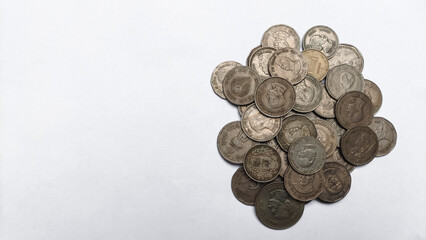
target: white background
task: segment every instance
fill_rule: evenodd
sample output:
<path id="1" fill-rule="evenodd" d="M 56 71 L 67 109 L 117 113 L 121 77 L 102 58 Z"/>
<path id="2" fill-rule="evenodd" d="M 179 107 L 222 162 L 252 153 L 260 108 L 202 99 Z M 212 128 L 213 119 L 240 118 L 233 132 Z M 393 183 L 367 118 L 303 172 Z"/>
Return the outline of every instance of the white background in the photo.
<path id="1" fill-rule="evenodd" d="M 313 1 L 152 1 L 130 0 L 0 0 L 0 240 L 179 239 L 426 239 L 426 149 L 425 145 L 426 61 L 426 1 Z M 374 81 L 381 88 L 384 99 L 379 115 L 391 120 L 398 133 L 398 143 L 392 153 L 352 172 L 352 187 L 346 198 L 335 204 L 322 204 L 316 201 L 307 204 L 301 220 L 290 229 L 279 231 L 266 228 L 256 218 L 253 208 L 242 204 L 234 198 L 230 186 L 231 178 L 237 167 L 228 163 L 220 157 L 216 147 L 217 134 L 226 123 L 240 119 L 236 107 L 216 96 L 210 85 L 210 77 L 214 68 L 223 61 L 234 60 L 243 63 L 251 49 L 258 45 L 265 30 L 273 25 L 282 23 L 292 26 L 301 37 L 313 25 L 327 25 L 334 29 L 341 42 L 356 45 L 365 58 L 364 77 Z"/>

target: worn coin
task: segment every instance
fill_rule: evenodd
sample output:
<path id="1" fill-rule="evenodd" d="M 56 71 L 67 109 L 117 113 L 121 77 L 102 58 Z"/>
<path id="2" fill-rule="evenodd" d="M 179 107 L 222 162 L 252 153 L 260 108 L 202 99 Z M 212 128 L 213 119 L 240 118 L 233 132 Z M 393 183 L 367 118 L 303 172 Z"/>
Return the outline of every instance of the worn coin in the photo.
<path id="1" fill-rule="evenodd" d="M 264 34 L 261 41 L 262 45 L 262 47 L 271 47 L 277 49 L 281 49 L 287 47 L 289 47 L 298 50 L 300 49 L 300 39 L 298 35 L 294 29 L 286 25 L 281 24 L 279 25 L 275 25 L 269 28 Z"/>
<path id="2" fill-rule="evenodd" d="M 368 127 L 372 129 L 376 134 L 378 138 L 379 145 L 378 150 L 376 156 L 383 156 L 388 154 L 395 147 L 397 140 L 397 134 L 393 124 L 386 119 L 382 117 L 374 117 Z"/>
<path id="3" fill-rule="evenodd" d="M 324 190 L 325 182 L 322 170 L 321 170 L 314 174 L 310 175 L 306 175 L 300 174 L 293 170 L 290 166 L 286 171 L 284 175 L 284 184 L 285 188 L 290 195 L 294 198 L 298 200 L 303 202 L 310 201 L 318 197 L 319 194 Z"/>
<path id="4" fill-rule="evenodd" d="M 319 171 L 323 166 L 325 162 L 326 154 L 324 147 L 320 141 L 315 138 L 311 136 L 306 136 L 297 139 L 291 143 L 288 152 L 288 157 L 290 165 L 296 171 L 301 174 L 310 175 L 315 173 Z"/>
<path id="5" fill-rule="evenodd" d="M 302 54 L 296 50 L 292 48 L 282 48 L 284 49 L 277 50 L 272 56 L 269 61 L 269 71 L 271 76 L 284 78 L 294 85 L 298 83 L 304 79 L 308 71 L 308 64 Z"/>
<path id="6" fill-rule="evenodd" d="M 317 197 L 323 201 L 333 203 L 338 201 L 342 199 L 346 196 L 350 189 L 351 185 L 351 177 L 349 173 L 344 166 L 337 163 L 330 163 L 325 163 L 323 168 L 323 172 L 325 180 L 325 187 L 322 193 Z"/>
<path id="7" fill-rule="evenodd" d="M 241 64 L 237 62 L 233 61 L 227 61 L 218 65 L 214 70 L 211 76 L 211 85 L 213 89 L 214 92 L 220 97 L 224 99 L 226 99 L 226 98 L 223 92 L 223 86 L 222 86 L 224 78 L 226 74 L 229 71 L 235 67 L 240 66 L 241 66 Z"/>
<path id="8" fill-rule="evenodd" d="M 341 151 L 343 156 L 346 160 L 352 164 L 357 166 L 364 165 L 372 161 L 376 155 L 378 150 L 379 145 L 378 138 L 376 134 L 373 130 L 368 127 L 364 126 L 360 126 L 349 129 L 342 137 L 341 142 Z"/>
<path id="9" fill-rule="evenodd" d="M 301 137 L 308 136 L 316 137 L 317 133 L 316 129 L 313 123 L 307 117 L 295 114 L 297 115 L 292 115 L 284 119 L 283 118 L 282 127 L 276 137 L 277 141 L 281 148 L 287 151 L 291 143 L 295 140 Z"/>
<path id="10" fill-rule="evenodd" d="M 314 111 L 319 115 L 325 118 L 333 118 L 335 117 L 335 113 L 334 112 L 335 108 L 336 100 L 331 97 L 325 87 L 325 85 L 322 81 L 321 83 L 322 93 L 322 98 L 318 106 Z"/>
<path id="11" fill-rule="evenodd" d="M 321 142 L 325 149 L 326 153 L 326 157 L 330 156 L 335 150 L 336 149 L 337 141 L 337 136 L 336 132 L 332 126 L 326 121 L 321 119 L 311 119 L 312 123 L 314 124 L 317 131 L 317 139 Z"/>
<path id="12" fill-rule="evenodd" d="M 315 49 L 321 51 L 327 58 L 331 58 L 335 53 L 339 44 L 338 36 L 332 29 L 326 26 L 314 26 L 307 31 L 303 38 L 302 45 L 303 43 L 303 49 Z"/>
<path id="13" fill-rule="evenodd" d="M 250 66 L 249 65 L 251 61 L 251 59 L 253 55 L 256 50 L 262 47 L 261 45 L 260 45 L 256 47 L 251 50 L 246 60 L 246 66 Z"/>
<path id="14" fill-rule="evenodd" d="M 260 183 L 253 180 L 246 174 L 243 167 L 241 167 L 237 169 L 237 170 L 234 174 L 231 181 L 231 188 L 234 195 L 238 200 L 245 204 L 250 205 L 254 205 L 255 199 L 257 194 L 263 186 L 267 185 L 266 184 Z"/>
<path id="15" fill-rule="evenodd" d="M 298 114 L 306 117 L 311 120 L 314 119 L 323 119 L 323 118 L 313 112 L 309 112 L 307 113 L 298 113 Z"/>
<path id="16" fill-rule="evenodd" d="M 346 130 L 342 127 L 340 125 L 336 120 L 335 118 L 329 118 L 331 119 L 326 119 L 326 120 L 334 129 L 336 133 L 337 138 L 336 145 L 338 147 L 340 147 L 340 141 L 341 137 L 345 132 Z"/>
<path id="17" fill-rule="evenodd" d="M 291 83 L 284 79 L 277 77 L 272 77 L 267 79 L 260 83 L 255 93 L 255 103 L 258 108 L 261 112 L 267 116 L 272 117 L 280 117 L 285 115 L 292 109 L 295 104 L 296 94 L 294 89 Z"/>
<path id="18" fill-rule="evenodd" d="M 262 188 L 259 192 L 256 198 L 255 203 L 255 211 L 258 218 L 264 225 L 270 228 L 277 229 L 285 229 L 290 227 L 297 223 L 303 214 L 304 208 L 304 203 L 300 201 L 294 199 L 284 188 L 284 182 L 272 182 Z"/>
<path id="19" fill-rule="evenodd" d="M 324 79 L 329 69 L 329 65 L 327 57 L 320 51 L 313 49 L 307 49 L 302 52 L 303 57 L 307 60 L 308 66 L 308 74 L 312 76 L 317 80 L 320 81 Z"/>
<path id="20" fill-rule="evenodd" d="M 325 83 L 326 83 L 326 88 L 328 92 L 333 98 L 337 100 L 344 94 L 351 91 L 358 91 L 362 92 L 364 89 L 364 79 L 361 73 L 354 67 L 349 65 L 343 64 L 344 65 L 339 65 L 333 68 L 328 72 Z"/>
<path id="21" fill-rule="evenodd" d="M 335 54 L 332 58 L 329 59 L 329 65 L 330 69 L 334 67 L 339 65 L 346 64 L 350 65 L 354 67 L 360 72 L 362 72 L 364 64 L 364 60 L 362 55 L 359 50 L 355 47 L 351 45 L 347 44 L 339 44 L 339 45 Z"/>
<path id="22" fill-rule="evenodd" d="M 256 89 L 260 82 L 260 77 L 255 70 L 249 67 L 244 66 L 240 66 L 232 69 L 225 75 L 223 82 L 223 88 L 224 94 L 228 100 L 232 103 L 236 105 L 246 105 L 252 103 L 254 99 L 255 88 Z"/>
<path id="23" fill-rule="evenodd" d="M 270 146 L 263 144 L 253 146 L 248 152 L 247 152 L 243 163 L 244 169 L 248 176 L 252 179 L 258 182 L 270 182 L 278 176 L 281 165 L 281 160 L 280 156 L 276 150 Z"/>
<path id="24" fill-rule="evenodd" d="M 276 50 L 274 48 L 268 47 L 263 47 L 256 50 L 250 60 L 249 66 L 255 69 L 258 73 L 262 80 L 270 77 L 269 68 L 268 70 L 268 65 L 270 57 L 274 54 Z"/>
<path id="25" fill-rule="evenodd" d="M 281 167 L 279 171 L 279 175 L 283 177 L 285 172 L 288 167 L 287 153 L 280 148 L 276 140 L 274 138 L 266 143 L 267 144 L 272 147 L 277 151 L 280 156 L 281 160 Z"/>
<path id="26" fill-rule="evenodd" d="M 352 172 L 355 168 L 355 166 L 351 164 L 347 161 L 345 160 L 341 154 L 339 149 L 336 149 L 331 156 L 327 157 L 325 162 L 333 162 L 338 163 L 343 166 L 345 167 L 348 172 Z"/>
<path id="27" fill-rule="evenodd" d="M 341 126 L 347 129 L 352 128 L 356 126 L 368 126 L 372 119 L 374 114 L 374 110 L 373 105 L 370 98 L 366 94 L 356 91 L 345 93 L 339 100 L 336 105 L 335 111 L 336 117 L 338 121 Z"/>
<path id="28" fill-rule="evenodd" d="M 372 101 L 374 109 L 374 113 L 376 113 L 380 108 L 382 104 L 382 98 L 383 100 L 382 94 L 378 86 L 373 82 L 369 80 L 365 79 L 365 83 L 364 92 Z"/>
<path id="29" fill-rule="evenodd" d="M 310 112 L 317 108 L 319 105 L 323 96 L 323 95 L 320 83 L 313 77 L 307 74 L 303 81 L 302 81 L 295 86 L 296 97 L 294 106 L 294 110 L 300 112 L 305 113 Z"/>
<path id="30" fill-rule="evenodd" d="M 271 118 L 264 115 L 257 109 L 256 105 L 253 104 L 248 107 L 244 113 L 241 120 L 241 125 L 244 132 L 248 137 L 255 141 L 261 142 L 265 142 L 271 140 L 277 135 L 281 128 L 281 118 Z"/>
<path id="31" fill-rule="evenodd" d="M 242 116 L 245 111 L 250 105 L 242 105 L 237 107 L 239 108 L 238 109 L 240 116 Z"/>

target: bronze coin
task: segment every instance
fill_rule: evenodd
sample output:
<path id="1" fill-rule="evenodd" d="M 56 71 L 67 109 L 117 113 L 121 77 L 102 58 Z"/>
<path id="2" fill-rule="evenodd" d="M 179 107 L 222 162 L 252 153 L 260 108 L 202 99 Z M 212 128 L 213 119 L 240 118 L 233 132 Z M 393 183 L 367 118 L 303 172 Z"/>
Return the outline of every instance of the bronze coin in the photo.
<path id="1" fill-rule="evenodd" d="M 329 63 L 327 58 L 321 51 L 313 49 L 307 49 L 302 52 L 303 57 L 304 56 L 308 63 L 308 74 L 312 76 L 318 81 L 320 81 L 324 79 L 329 69 Z"/>
<path id="2" fill-rule="evenodd" d="M 301 174 L 310 175 L 320 171 L 323 166 L 325 162 L 325 155 L 326 153 L 324 147 L 321 142 L 317 139 L 311 136 L 306 136 L 297 139 L 291 143 L 288 152 L 288 157 L 290 165 L 294 170 Z"/>
<path id="3" fill-rule="evenodd" d="M 249 150 L 246 155 L 243 163 L 244 169 L 248 176 L 252 179 L 258 182 L 270 182 L 278 176 L 281 165 L 281 160 L 280 156 L 276 150 L 268 145 L 263 144 L 259 145 L 256 145 Z"/>
<path id="4" fill-rule="evenodd" d="M 257 194 L 260 190 L 265 184 L 260 183 L 253 180 L 249 177 L 247 175 L 245 172 L 243 167 L 241 167 L 237 169 L 232 178 L 231 185 L 232 191 L 235 197 L 240 201 L 245 204 L 250 205 L 254 205 L 255 199 Z"/>
<path id="5" fill-rule="evenodd" d="M 383 100 L 382 94 L 379 87 L 373 82 L 369 80 L 365 79 L 364 93 L 371 99 L 374 107 L 374 113 L 378 112 L 382 104 L 382 98 Z"/>
<path id="6" fill-rule="evenodd" d="M 260 82 L 260 77 L 255 70 L 249 67 L 244 66 L 240 66 L 232 69 L 225 75 L 223 82 L 223 88 L 224 94 L 228 101 L 236 105 L 248 105 L 254 101 L 254 97 L 255 91 Z"/>
<path id="7" fill-rule="evenodd" d="M 338 163 L 343 166 L 349 171 L 347 172 L 352 172 L 355 168 L 356 167 L 344 159 L 340 152 L 340 149 L 336 149 L 331 156 L 327 157 L 325 162 L 333 162 Z"/>
<path id="8" fill-rule="evenodd" d="M 317 197 L 323 201 L 333 203 L 338 201 L 342 199 L 346 196 L 350 189 L 351 185 L 351 177 L 349 173 L 346 168 L 341 165 L 337 163 L 329 163 L 331 162 L 325 164 L 323 168 L 323 172 L 325 180 L 325 187 L 322 193 Z"/>
<path id="9" fill-rule="evenodd" d="M 336 117 L 340 125 L 346 129 L 352 128 L 358 126 L 368 126 L 372 119 L 374 114 L 374 108 L 370 98 L 366 94 L 356 91 L 345 93 L 338 101 L 335 110 Z"/>
<path id="10" fill-rule="evenodd" d="M 341 140 L 341 151 L 343 156 L 346 160 L 352 164 L 357 166 L 364 165 L 372 161 L 376 155 L 378 150 L 379 145 L 378 138 L 376 134 L 373 130 L 368 127 L 363 126 L 359 126 L 350 129 L 346 131 Z"/>
<path id="11" fill-rule="evenodd" d="M 269 71 L 272 77 L 280 77 L 285 79 L 294 85 L 302 81 L 305 77 L 308 71 L 308 66 L 307 62 L 301 53 L 294 49 L 290 48 L 282 48 L 284 49 L 277 50 L 272 56 L 269 61 Z"/>
<path id="12" fill-rule="evenodd" d="M 284 175 L 284 184 L 285 188 L 290 195 L 297 200 L 306 202 L 317 198 L 319 194 L 324 190 L 325 182 L 322 170 L 321 170 L 314 174 L 310 175 L 306 175 L 300 174 L 295 171 L 291 168 L 288 168 Z"/>
<path id="13" fill-rule="evenodd" d="M 317 137 L 317 132 L 315 127 L 311 120 L 304 116 L 298 115 L 291 115 L 283 120 L 281 129 L 278 133 L 276 137 L 278 143 L 283 150 L 287 151 L 291 143 L 295 140 L 301 137 L 306 136 L 310 136 Z"/>
<path id="14" fill-rule="evenodd" d="M 376 155 L 377 156 L 383 156 L 388 154 L 395 147 L 397 139 L 397 133 L 392 123 L 385 119 L 386 118 L 378 117 L 374 117 L 368 127 L 372 129 L 376 134 L 378 138 L 379 144 L 378 151 Z"/>
<path id="15" fill-rule="evenodd" d="M 261 112 L 267 116 L 272 117 L 280 117 L 286 115 L 293 107 L 295 103 L 296 95 L 295 91 L 291 83 L 284 79 L 276 77 L 271 77 L 273 78 L 268 78 L 260 83 L 256 90 L 255 95 L 255 103 L 257 107 Z"/>

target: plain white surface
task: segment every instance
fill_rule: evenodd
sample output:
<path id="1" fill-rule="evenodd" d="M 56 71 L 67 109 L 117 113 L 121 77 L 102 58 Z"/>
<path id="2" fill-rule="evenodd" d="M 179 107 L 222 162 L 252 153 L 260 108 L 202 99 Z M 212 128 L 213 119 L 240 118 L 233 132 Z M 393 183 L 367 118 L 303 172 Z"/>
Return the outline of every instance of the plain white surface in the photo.
<path id="1" fill-rule="evenodd" d="M 422 239 L 426 239 L 426 166 L 425 127 L 426 7 L 425 1 L 286 1 L 209 1 L 72 0 L 2 0 L 0 7 L 0 240 L 133 239 Z M 237 109 L 215 95 L 210 86 L 210 74 L 221 61 L 233 60 L 243 63 L 251 49 L 258 45 L 264 31 L 271 26 L 280 23 L 292 26 L 301 37 L 312 26 L 322 24 L 335 29 L 341 43 L 350 43 L 359 48 L 365 58 L 364 77 L 374 81 L 381 88 L 384 98 L 382 107 L 377 115 L 389 119 L 395 126 L 398 133 L 398 143 L 392 153 L 354 171 L 352 175 L 352 188 L 345 199 L 329 206 L 315 201 L 308 204 L 300 221 L 292 228 L 282 231 L 269 230 L 257 220 L 253 208 L 242 204 L 233 197 L 230 187 L 231 178 L 237 167 L 222 160 L 216 148 L 216 135 L 226 123 L 239 119 Z"/>

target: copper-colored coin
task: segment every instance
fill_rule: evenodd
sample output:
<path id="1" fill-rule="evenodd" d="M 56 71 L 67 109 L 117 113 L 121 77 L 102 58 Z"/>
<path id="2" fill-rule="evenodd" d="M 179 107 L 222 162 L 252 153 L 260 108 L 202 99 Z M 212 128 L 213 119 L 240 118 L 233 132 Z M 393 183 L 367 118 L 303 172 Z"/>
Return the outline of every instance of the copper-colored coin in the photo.
<path id="1" fill-rule="evenodd" d="M 270 59 L 269 64 L 269 71 L 271 76 L 284 78 L 294 85 L 298 83 L 304 79 L 308 71 L 308 64 L 307 62 L 300 52 L 292 48 L 285 48 L 278 50 L 274 53 Z"/>
<path id="2" fill-rule="evenodd" d="M 314 124 L 318 134 L 317 133 L 317 138 L 323 145 L 325 149 L 326 153 L 326 157 L 330 156 L 335 150 L 336 149 L 337 141 L 337 135 L 334 129 L 327 121 L 319 119 L 311 119 L 312 123 Z"/>
<path id="3" fill-rule="evenodd" d="M 379 145 L 378 138 L 376 134 L 373 130 L 368 127 L 364 126 L 360 126 L 349 129 L 342 137 L 341 142 L 341 151 L 343 156 L 346 160 L 352 164 L 357 166 L 364 165 L 372 161 L 376 155 L 378 150 Z"/>
<path id="4" fill-rule="evenodd" d="M 283 49 L 281 48 L 289 47 L 298 50 L 300 49 L 300 38 L 294 29 L 286 25 L 281 24 L 279 25 L 275 25 L 269 28 L 264 34 L 261 41 L 262 45 L 262 47 L 271 47 L 277 49 Z"/>
<path id="5" fill-rule="evenodd" d="M 272 77 L 267 79 L 260 83 L 255 93 L 255 101 L 256 105 L 261 112 L 267 116 L 272 117 L 279 117 L 283 116 L 289 112 L 293 107 L 295 103 L 296 95 L 295 91 L 291 83 L 284 79 L 276 77 Z"/>
<path id="6" fill-rule="evenodd" d="M 346 130 L 337 122 L 335 118 L 329 118 L 331 119 L 326 119 L 326 120 L 334 129 L 337 135 L 336 134 L 337 138 L 336 145 L 338 147 L 340 147 L 340 142 L 341 138 L 345 132 Z"/>
<path id="7" fill-rule="evenodd" d="M 268 47 L 263 47 L 256 50 L 250 60 L 249 66 L 257 71 L 262 80 L 270 77 L 269 68 L 268 70 L 268 65 L 270 57 L 274 54 L 276 50 L 274 48 Z"/>
<path id="8" fill-rule="evenodd" d="M 277 177 L 281 166 L 281 159 L 277 151 L 273 148 L 268 145 L 262 144 L 253 147 L 246 153 L 245 159 L 243 163 L 244 169 L 248 176 L 252 179 L 258 182 L 269 182 Z"/>
<path id="9" fill-rule="evenodd" d="M 321 101 L 323 95 L 320 83 L 313 77 L 307 74 L 303 81 L 302 81 L 295 86 L 296 98 L 294 106 L 294 110 L 300 112 L 305 113 L 310 112 L 318 107 Z"/>
<path id="10" fill-rule="evenodd" d="M 311 136 L 307 136 L 296 139 L 290 146 L 288 152 L 288 156 L 289 162 L 292 168 L 299 173 L 307 175 L 313 174 L 321 170 L 325 162 L 325 151 L 324 147 L 320 141 L 315 138 Z"/>
<path id="11" fill-rule="evenodd" d="M 336 100 L 331 97 L 325 87 L 325 83 L 321 82 L 322 94 L 323 95 L 321 100 L 318 106 L 314 111 L 319 115 L 325 118 L 334 118 L 335 116 L 335 111 L 334 113 L 335 108 Z"/>
<path id="12" fill-rule="evenodd" d="M 270 228 L 277 229 L 285 229 L 290 227 L 297 223 L 303 214 L 304 208 L 304 203 L 294 199 L 284 188 L 284 182 L 272 182 L 267 185 L 260 190 L 256 198 L 255 203 L 255 211 L 258 218 L 264 225 Z"/>
<path id="13" fill-rule="evenodd" d="M 254 205 L 256 196 L 257 194 L 260 190 L 265 184 L 260 183 L 253 180 L 246 174 L 243 167 L 241 167 L 237 169 L 232 178 L 231 185 L 232 191 L 235 197 L 240 201 L 245 204 L 250 205 Z"/>
<path id="14" fill-rule="evenodd" d="M 304 49 L 315 49 L 321 51 L 327 58 L 331 58 L 336 52 L 339 42 L 337 34 L 330 28 L 326 26 L 314 26 L 307 31 L 303 38 L 302 45 Z"/>
<path id="15" fill-rule="evenodd" d="M 308 74 L 312 76 L 317 80 L 320 81 L 324 79 L 329 69 L 329 65 L 327 57 L 320 51 L 313 49 L 307 49 L 302 52 L 302 54 L 307 61 L 308 63 Z"/>
<path id="16" fill-rule="evenodd" d="M 272 147 L 277 151 L 280 156 L 281 160 L 281 167 L 279 171 L 279 175 L 282 177 L 283 177 L 285 172 L 288 167 L 289 163 L 288 165 L 287 153 L 280 148 L 276 140 L 274 138 L 266 143 L 267 144 Z"/>
<path id="17" fill-rule="evenodd" d="M 306 175 L 300 174 L 295 171 L 291 168 L 288 168 L 284 175 L 284 184 L 285 188 L 292 197 L 300 201 L 310 201 L 318 197 L 319 194 L 323 191 L 325 184 L 323 173 L 321 170 L 314 174 L 310 175 Z"/>
<path id="18" fill-rule="evenodd" d="M 264 115 L 257 109 L 256 105 L 252 104 L 245 111 L 242 117 L 241 121 L 241 125 L 244 132 L 248 137 L 255 141 L 262 142 L 266 142 L 272 139 L 277 135 L 281 128 L 281 118 L 274 118 L 268 117 Z"/>
<path id="19" fill-rule="evenodd" d="M 376 134 L 378 138 L 379 144 L 378 151 L 376 155 L 377 156 L 383 156 L 388 154 L 395 147 L 397 139 L 397 133 L 392 123 L 387 120 L 387 119 L 380 117 L 374 117 L 368 127 L 372 129 Z"/>
<path id="20" fill-rule="evenodd" d="M 336 149 L 331 156 L 327 157 L 326 159 L 326 163 L 329 162 L 334 162 L 339 164 L 345 167 L 348 171 L 348 172 L 352 172 L 355 168 L 355 166 L 351 164 L 347 161 L 345 160 L 341 154 L 339 149 Z"/>
<path id="21" fill-rule="evenodd" d="M 322 201 L 334 203 L 342 199 L 346 196 L 350 189 L 351 185 L 351 177 L 349 173 L 344 166 L 337 163 L 329 163 L 325 163 L 323 168 L 323 172 L 325 180 L 325 187 L 322 193 L 317 197 Z"/>
<path id="22" fill-rule="evenodd" d="M 365 79 L 365 83 L 364 92 L 372 101 L 374 109 L 374 113 L 376 113 L 380 108 L 382 104 L 382 98 L 383 100 L 382 94 L 378 86 L 373 82 L 369 80 Z"/>
<path id="23" fill-rule="evenodd" d="M 362 92 L 364 89 L 364 79 L 361 73 L 354 67 L 349 65 L 343 64 L 344 65 L 339 65 L 333 68 L 328 72 L 325 83 L 328 92 L 333 98 L 337 100 L 343 95 L 348 92 L 353 91 L 358 91 Z"/>
<path id="24" fill-rule="evenodd" d="M 360 72 L 362 72 L 364 64 L 364 60 L 362 55 L 357 48 L 351 45 L 347 44 L 339 44 L 339 45 L 335 54 L 333 57 L 329 59 L 329 65 L 330 69 L 334 67 L 339 65 L 346 64 L 350 65 L 354 67 Z"/>
<path id="25" fill-rule="evenodd" d="M 345 93 L 339 100 L 336 105 L 335 111 L 336 117 L 340 125 L 346 129 L 352 128 L 358 126 L 368 126 L 372 119 L 374 114 L 374 108 L 370 98 L 366 94 L 356 91 Z"/>
<path id="26" fill-rule="evenodd" d="M 233 68 L 241 65 L 240 63 L 233 61 L 227 61 L 218 65 L 214 70 L 211 76 L 211 85 L 215 93 L 220 97 L 224 99 L 226 99 L 226 98 L 223 92 L 223 86 L 222 86 L 225 75 Z"/>
<path id="27" fill-rule="evenodd" d="M 232 103 L 236 105 L 248 105 L 254 101 L 254 94 L 256 89 L 260 82 L 260 77 L 255 70 L 249 67 L 244 66 L 240 66 L 232 69 L 225 75 L 223 82 L 223 88 L 224 94 L 228 100 Z"/>
<path id="28" fill-rule="evenodd" d="M 276 137 L 277 141 L 281 148 L 287 151 L 291 143 L 297 139 L 301 137 L 308 136 L 317 137 L 317 133 L 316 129 L 314 125 L 307 117 L 299 115 L 291 115 L 283 120 L 282 125 L 283 126 L 279 132 Z"/>
<path id="29" fill-rule="evenodd" d="M 261 45 L 260 45 L 256 47 L 251 50 L 246 60 L 246 66 L 249 66 L 251 59 L 253 55 L 256 50 L 262 47 Z"/>

